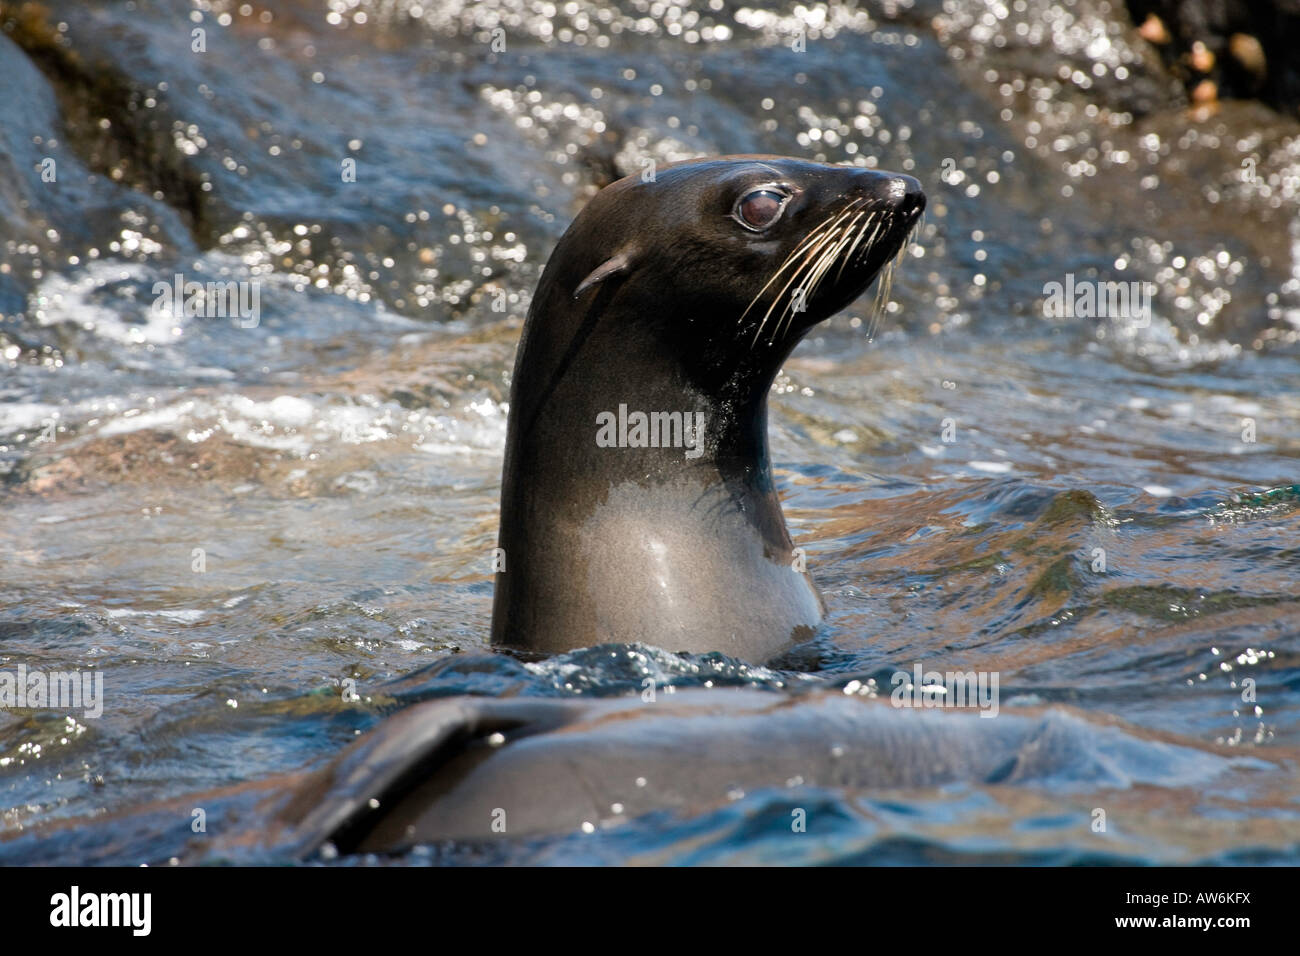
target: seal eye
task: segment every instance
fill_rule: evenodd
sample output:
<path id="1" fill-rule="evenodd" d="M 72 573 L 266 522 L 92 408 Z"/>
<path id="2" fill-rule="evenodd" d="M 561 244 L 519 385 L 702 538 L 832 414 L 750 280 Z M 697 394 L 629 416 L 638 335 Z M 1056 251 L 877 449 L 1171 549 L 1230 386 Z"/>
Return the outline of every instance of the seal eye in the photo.
<path id="1" fill-rule="evenodd" d="M 761 188 L 744 195 L 737 203 L 733 215 L 740 223 L 751 230 L 758 231 L 770 227 L 780 216 L 788 199 L 787 195 L 770 188 Z"/>

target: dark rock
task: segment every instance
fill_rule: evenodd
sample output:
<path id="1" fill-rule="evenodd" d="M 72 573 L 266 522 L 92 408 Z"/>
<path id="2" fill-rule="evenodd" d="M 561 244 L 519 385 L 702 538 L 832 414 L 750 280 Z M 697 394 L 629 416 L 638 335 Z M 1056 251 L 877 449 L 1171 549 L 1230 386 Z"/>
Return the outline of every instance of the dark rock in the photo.
<path id="1" fill-rule="evenodd" d="M 1171 71 L 1192 91 L 1207 79 L 1216 85 L 1220 98 L 1257 98 L 1293 117 L 1300 111 L 1300 59 L 1295 52 L 1300 45 L 1300 0 L 1129 0 L 1127 5 L 1136 25 L 1148 24 L 1145 31 Z"/>

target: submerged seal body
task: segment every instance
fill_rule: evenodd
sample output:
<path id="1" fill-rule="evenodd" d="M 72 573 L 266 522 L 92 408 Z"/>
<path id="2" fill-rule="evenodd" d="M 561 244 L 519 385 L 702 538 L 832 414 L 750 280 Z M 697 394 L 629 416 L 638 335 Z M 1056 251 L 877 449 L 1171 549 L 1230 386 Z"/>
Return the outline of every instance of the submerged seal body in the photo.
<path id="1" fill-rule="evenodd" d="M 767 440 L 767 394 L 783 362 L 807 331 L 856 299 L 899 254 L 925 205 L 917 181 L 897 174 L 775 157 L 726 157 L 675 164 L 649 182 L 630 176 L 598 192 L 561 238 L 540 280 L 516 355 L 505 456 L 492 629 L 493 643 L 549 654 L 605 642 L 641 641 L 677 651 L 719 651 L 751 661 L 766 660 L 813 634 L 822 614 L 821 598 L 796 559 L 773 483 Z"/>
<path id="2" fill-rule="evenodd" d="M 368 853 L 405 855 L 416 846 L 452 844 L 484 847 L 502 841 L 527 842 L 622 827 L 658 813 L 657 829 L 701 818 L 733 803 L 739 791 L 756 797 L 744 828 L 772 840 L 790 834 L 790 808 L 806 807 L 809 838 L 830 848 L 843 842 L 845 817 L 822 797 L 841 793 L 872 820 L 873 808 L 941 801 L 940 819 L 888 811 L 874 818 L 886 843 L 894 830 L 916 842 L 929 826 L 941 840 L 963 819 L 947 786 L 960 781 L 972 790 L 960 800 L 992 840 L 1027 847 L 1023 823 L 990 808 L 1042 799 L 1053 820 L 1075 818 L 1080 842 L 1094 842 L 1086 826 L 1099 801 L 1138 828 L 1178 814 L 1188 786 L 1236 808 L 1224 826 L 1239 839 L 1240 819 L 1268 801 L 1285 806 L 1296 792 L 1295 753 L 1271 752 L 1270 763 L 1227 747 L 1216 748 L 1063 708 L 1006 708 L 990 721 L 972 709 L 898 709 L 886 701 L 829 688 L 800 693 L 697 687 L 647 702 L 637 696 L 601 700 L 461 697 L 424 701 L 394 715 L 321 767 L 82 820 L 58 820 L 0 835 L 0 864 L 124 865 L 162 862 L 268 864 Z M 196 835 L 189 826 L 195 806 L 207 812 L 207 831 Z M 775 825 L 764 822 L 762 802 L 780 803 Z M 697 853 L 702 831 L 693 823 L 686 843 Z"/>

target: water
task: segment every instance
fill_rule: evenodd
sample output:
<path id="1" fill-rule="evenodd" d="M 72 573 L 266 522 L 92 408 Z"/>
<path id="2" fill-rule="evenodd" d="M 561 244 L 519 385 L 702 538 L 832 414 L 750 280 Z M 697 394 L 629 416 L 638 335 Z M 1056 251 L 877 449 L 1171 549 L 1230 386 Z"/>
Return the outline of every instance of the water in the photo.
<path id="1" fill-rule="evenodd" d="M 1293 768 L 1300 737 L 1300 394 L 1300 135 L 1296 123 L 1239 102 L 1197 121 L 1128 33 L 1103 26 L 1096 4 L 1032 5 L 1009 16 L 995 4 L 782 5 L 767 13 L 733 4 L 476 3 L 302 2 L 265 4 L 50 3 L 48 18 L 12 21 L 0 43 L 0 313 L 0 668 L 103 669 L 108 701 L 97 721 L 50 711 L 0 711 L 0 819 L 6 832 L 260 777 L 322 760 L 405 702 L 456 693 L 616 696 L 636 691 L 646 675 L 679 686 L 753 685 L 775 691 L 912 666 L 1000 671 L 1004 702 L 1055 703 Z M 830 608 L 826 630 L 802 653 L 772 670 L 644 648 L 628 655 L 582 651 L 540 663 L 495 656 L 467 670 L 427 665 L 487 652 L 499 474 L 513 345 L 549 248 L 595 187 L 652 159 L 765 151 L 905 171 L 922 179 L 930 208 L 874 340 L 868 337 L 869 297 L 814 332 L 790 360 L 772 397 L 772 447 L 787 519 Z M 1051 787 L 1008 795 L 976 787 L 902 796 L 816 794 L 843 826 L 817 846 L 790 841 L 785 794 L 758 794 L 682 817 L 649 817 L 611 835 L 499 848 L 434 847 L 411 862 L 546 861 L 1297 861 L 1300 808 L 1282 770 L 1267 802 L 1180 785 L 1124 796 L 1148 826 L 1099 845 L 1079 836 Z M 1043 317 L 1044 286 L 1066 276 L 1154 283 L 1150 321 Z M 154 282 L 258 281 L 260 321 L 156 315 Z M 76 842 L 24 848 L 18 859 L 79 858 Z M 340 700 L 349 679 L 361 701 Z"/>

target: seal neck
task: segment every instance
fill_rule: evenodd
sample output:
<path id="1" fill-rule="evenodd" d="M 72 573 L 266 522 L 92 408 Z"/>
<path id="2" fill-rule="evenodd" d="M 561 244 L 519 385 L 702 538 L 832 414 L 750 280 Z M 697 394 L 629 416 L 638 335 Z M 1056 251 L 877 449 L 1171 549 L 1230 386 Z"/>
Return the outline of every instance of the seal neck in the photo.
<path id="1" fill-rule="evenodd" d="M 585 313 L 573 317 L 571 335 L 538 334 L 532 318 L 520 344 L 512 390 L 506 455 L 517 462 L 549 465 L 543 473 L 552 478 L 580 474 L 584 488 L 595 480 L 710 483 L 720 480 L 747 484 L 755 496 L 774 499 L 767 437 L 767 397 L 778 370 L 794 343 L 778 352 L 765 348 L 737 358 L 736 347 L 691 346 L 681 331 L 711 319 L 699 316 L 651 325 L 620 321 L 618 309 L 596 297 Z"/>

